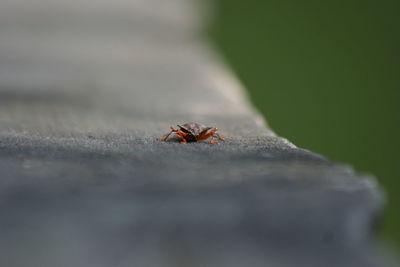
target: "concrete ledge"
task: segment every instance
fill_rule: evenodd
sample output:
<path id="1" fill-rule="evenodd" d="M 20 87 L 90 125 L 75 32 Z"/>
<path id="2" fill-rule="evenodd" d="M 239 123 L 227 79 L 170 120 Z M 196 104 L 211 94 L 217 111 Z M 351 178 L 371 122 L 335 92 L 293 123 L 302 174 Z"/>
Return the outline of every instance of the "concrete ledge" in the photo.
<path id="1" fill-rule="evenodd" d="M 220 64 L 199 38 L 201 20 L 194 2 L 180 0 L 158 1 L 154 0 L 81 2 L 64 0 L 16 1 L 7 0 L 0 3 L 0 203 L 0 266 L 7 266 L 219 266 L 363 266 L 386 266 L 374 248 L 370 239 L 371 229 L 382 202 L 380 190 L 371 177 L 359 177 L 351 168 L 333 164 L 321 156 L 300 148 L 275 135 L 248 102 L 239 84 Z M 170 126 L 195 120 L 218 128 L 222 134 L 232 139 L 217 145 L 202 142 L 182 145 L 173 140 L 162 142 L 154 140 L 167 132 Z"/>

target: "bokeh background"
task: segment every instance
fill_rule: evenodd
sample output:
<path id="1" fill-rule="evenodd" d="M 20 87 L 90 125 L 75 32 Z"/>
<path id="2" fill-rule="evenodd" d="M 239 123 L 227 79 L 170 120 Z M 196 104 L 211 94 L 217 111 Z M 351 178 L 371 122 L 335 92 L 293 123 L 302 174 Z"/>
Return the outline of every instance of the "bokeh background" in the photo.
<path id="1" fill-rule="evenodd" d="M 380 235 L 391 242 L 400 250 L 400 178 L 398 167 L 400 140 L 399 114 L 400 68 L 400 0 L 394 0 L 337 0 L 333 1 L 263 0 L 213 0 L 216 9 L 214 20 L 209 30 L 210 38 L 248 89 L 252 100 L 258 108 L 266 117 L 272 128 L 280 135 L 286 137 L 297 145 L 325 155 L 334 161 L 352 164 L 358 172 L 374 174 L 387 192 L 388 201 L 382 224 Z"/>

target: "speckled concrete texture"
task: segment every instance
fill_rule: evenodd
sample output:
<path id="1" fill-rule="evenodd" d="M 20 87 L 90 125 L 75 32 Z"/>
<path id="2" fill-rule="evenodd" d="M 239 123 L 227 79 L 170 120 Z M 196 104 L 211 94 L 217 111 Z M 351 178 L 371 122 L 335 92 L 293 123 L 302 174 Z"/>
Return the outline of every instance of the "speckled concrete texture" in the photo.
<path id="1" fill-rule="evenodd" d="M 186 0 L 83 1 L 73 0 L 7 0 L 0 3 L 0 266 L 15 267 L 73 266 L 77 267 L 144 266 L 157 267 L 202 266 L 229 267 L 250 266 L 295 267 L 308 266 L 349 266 L 353 267 L 386 266 L 371 242 L 372 227 L 382 205 L 382 195 L 373 178 L 357 175 L 350 167 L 334 164 L 321 156 L 297 147 L 274 133 L 248 102 L 243 89 L 201 39 L 202 9 L 198 2 Z M 219 132 L 230 139 L 214 146 L 206 141 L 181 145 L 173 138 L 167 142 L 156 141 L 173 125 L 194 121 L 219 128 Z"/>

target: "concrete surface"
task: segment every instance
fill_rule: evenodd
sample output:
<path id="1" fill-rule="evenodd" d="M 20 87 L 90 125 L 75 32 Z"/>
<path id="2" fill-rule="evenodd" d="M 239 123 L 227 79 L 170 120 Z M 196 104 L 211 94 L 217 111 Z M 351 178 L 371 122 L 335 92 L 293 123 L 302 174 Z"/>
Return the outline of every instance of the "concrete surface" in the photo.
<path id="1" fill-rule="evenodd" d="M 297 266 L 385 266 L 371 242 L 371 229 L 382 203 L 380 191 L 372 178 L 359 176 L 349 167 L 333 164 L 321 156 L 299 148 L 274 134 L 249 104 L 240 85 L 201 39 L 202 14 L 199 3 L 187 0 L 82 1 L 74 0 L 4 0 L 0 5 L 0 266 L 97 266 L 219 266 Z M 168 132 L 169 126 L 191 121 L 218 127 L 230 140 L 215 146 L 205 142 L 182 145 L 173 139 L 166 143 L 154 140 Z"/>

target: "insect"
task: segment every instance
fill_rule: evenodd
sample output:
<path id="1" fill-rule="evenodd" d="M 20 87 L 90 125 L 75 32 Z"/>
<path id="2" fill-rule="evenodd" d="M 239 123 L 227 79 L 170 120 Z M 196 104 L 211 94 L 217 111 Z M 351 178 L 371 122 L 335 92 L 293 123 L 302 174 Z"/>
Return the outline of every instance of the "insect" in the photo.
<path id="1" fill-rule="evenodd" d="M 222 141 L 228 138 L 224 138 L 219 134 L 217 132 L 218 129 L 213 127 L 207 127 L 201 124 L 192 122 L 190 123 L 186 123 L 182 125 L 176 125 L 180 128 L 178 129 L 171 127 L 171 131 L 163 137 L 157 139 L 160 141 L 166 141 L 174 131 L 176 137 L 181 139 L 180 143 L 196 142 L 210 138 L 210 144 L 218 144 L 214 139 L 215 137 Z"/>

